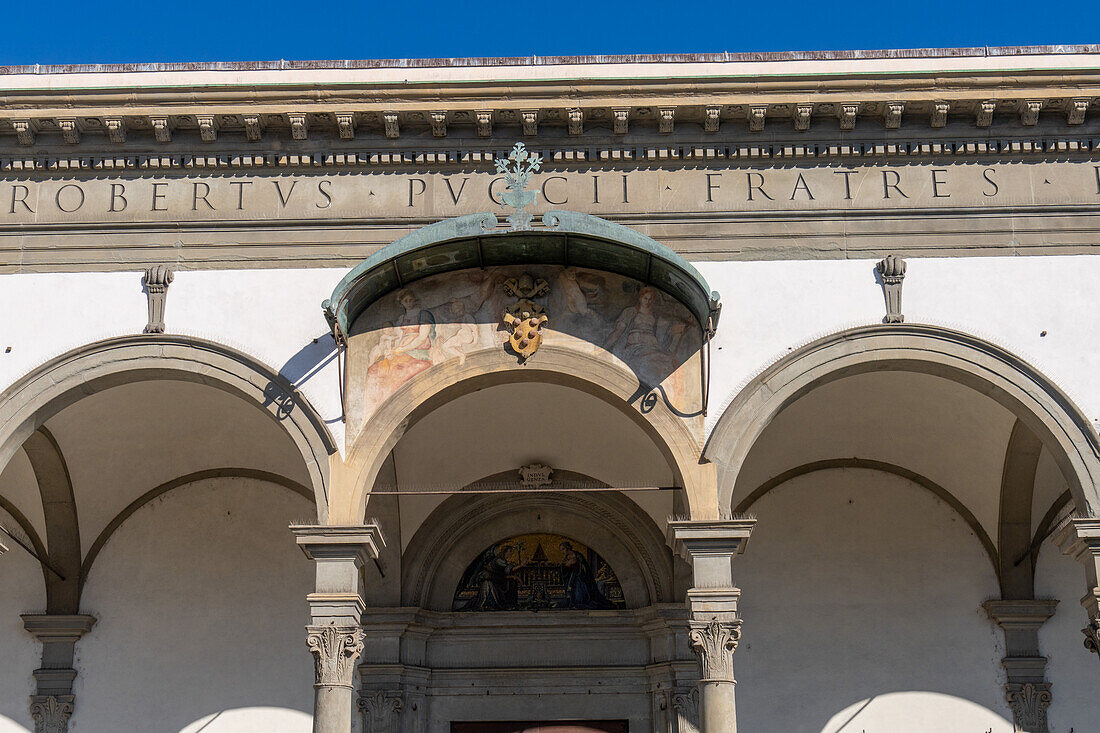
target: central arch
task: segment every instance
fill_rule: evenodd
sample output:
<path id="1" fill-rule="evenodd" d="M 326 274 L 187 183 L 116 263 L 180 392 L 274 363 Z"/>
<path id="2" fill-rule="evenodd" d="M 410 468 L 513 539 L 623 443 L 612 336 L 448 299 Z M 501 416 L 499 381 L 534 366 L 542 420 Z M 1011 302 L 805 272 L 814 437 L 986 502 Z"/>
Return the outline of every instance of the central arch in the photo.
<path id="1" fill-rule="evenodd" d="M 1065 393 L 1030 364 L 1000 347 L 973 336 L 944 327 L 918 324 L 886 324 L 851 329 L 827 336 L 789 354 L 763 371 L 737 394 L 717 422 L 704 448 L 703 457 L 718 466 L 718 504 L 729 509 L 742 463 L 763 431 L 783 409 L 819 386 L 846 377 L 874 371 L 909 371 L 937 376 L 957 382 L 991 398 L 1016 415 L 1049 449 L 1067 482 L 1079 512 L 1092 517 L 1100 506 L 1100 441 L 1087 418 Z"/>
<path id="2" fill-rule="evenodd" d="M 369 495 L 384 461 L 403 434 L 427 414 L 457 397 L 492 386 L 520 382 L 542 382 L 562 385 L 584 392 L 617 408 L 643 429 L 668 462 L 679 487 L 683 489 L 691 515 L 715 515 L 713 466 L 699 463 L 700 442 L 689 425 L 660 401 L 644 401 L 635 375 L 628 368 L 605 358 L 564 347 L 547 344 L 540 349 L 536 361 L 521 367 L 500 348 L 471 353 L 463 360 L 453 359 L 411 378 L 380 406 L 353 445 L 343 464 L 334 468 L 334 488 L 329 523 L 360 523 L 366 515 Z"/>

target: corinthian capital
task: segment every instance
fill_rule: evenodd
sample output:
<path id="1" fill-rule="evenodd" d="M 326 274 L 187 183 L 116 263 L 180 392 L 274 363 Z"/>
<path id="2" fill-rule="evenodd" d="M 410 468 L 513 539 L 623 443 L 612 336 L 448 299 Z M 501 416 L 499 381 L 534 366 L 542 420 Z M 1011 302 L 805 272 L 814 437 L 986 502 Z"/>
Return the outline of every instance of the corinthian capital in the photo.
<path id="1" fill-rule="evenodd" d="M 33 696 L 31 700 L 30 713 L 35 725 L 35 733 L 68 733 L 68 722 L 74 710 L 74 695 L 51 696 Z"/>
<path id="2" fill-rule="evenodd" d="M 355 664 L 364 647 L 364 633 L 360 627 L 316 626 L 307 626 L 307 643 L 315 661 L 315 685 L 352 687 Z"/>
<path id="3" fill-rule="evenodd" d="M 741 619 L 736 619 L 721 621 L 715 616 L 708 624 L 693 622 L 690 634 L 691 647 L 699 657 L 702 670 L 702 681 L 734 681 L 733 655 L 741 635 Z"/>

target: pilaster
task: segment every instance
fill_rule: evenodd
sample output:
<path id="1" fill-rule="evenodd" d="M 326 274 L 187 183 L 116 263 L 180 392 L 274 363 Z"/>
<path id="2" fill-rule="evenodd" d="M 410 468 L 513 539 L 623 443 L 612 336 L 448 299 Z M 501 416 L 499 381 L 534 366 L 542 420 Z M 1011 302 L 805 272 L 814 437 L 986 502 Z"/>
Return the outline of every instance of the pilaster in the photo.
<path id="1" fill-rule="evenodd" d="M 1038 631 L 1042 624 L 1053 615 L 1058 601 L 1054 600 L 992 600 L 982 604 L 988 614 L 1004 631 L 1006 643 L 1006 656 L 1001 660 L 1006 673 L 1005 695 L 1013 714 L 1015 730 L 1029 733 L 1048 733 L 1047 710 L 1052 700 L 1051 685 L 1045 679 L 1046 658 L 1039 654 Z"/>
<path id="2" fill-rule="evenodd" d="M 1100 655 L 1100 518 L 1078 518 L 1071 520 L 1056 533 L 1054 539 L 1064 554 L 1072 557 L 1085 565 L 1086 579 L 1089 590 L 1081 600 L 1081 605 L 1085 608 L 1088 618 L 1088 624 L 1081 630 L 1085 637 L 1083 644 L 1088 651 Z"/>
<path id="3" fill-rule="evenodd" d="M 21 616 L 26 630 L 42 643 L 42 659 L 40 668 L 33 672 L 37 689 L 30 699 L 30 713 L 35 725 L 35 733 L 67 733 L 69 720 L 75 708 L 75 698 L 71 691 L 77 672 L 73 667 L 76 642 L 92 628 L 96 619 L 91 615 L 27 614 Z"/>

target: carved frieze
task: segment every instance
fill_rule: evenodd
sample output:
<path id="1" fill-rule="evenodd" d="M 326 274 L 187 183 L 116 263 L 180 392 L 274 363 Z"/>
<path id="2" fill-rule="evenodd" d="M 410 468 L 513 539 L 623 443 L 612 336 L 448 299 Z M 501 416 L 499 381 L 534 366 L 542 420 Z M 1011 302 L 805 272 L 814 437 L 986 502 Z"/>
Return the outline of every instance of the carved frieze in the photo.
<path id="1" fill-rule="evenodd" d="M 671 134 L 674 129 L 674 123 L 676 111 L 675 108 L 662 108 L 658 110 L 658 129 L 661 134 Z"/>
<path id="2" fill-rule="evenodd" d="M 1087 110 L 1089 106 L 1089 99 L 1071 99 L 1067 109 L 1067 125 L 1080 125 L 1084 123 Z"/>
<path id="3" fill-rule="evenodd" d="M 58 127 L 61 132 L 63 140 L 69 144 L 77 144 L 80 140 L 79 128 L 75 119 L 59 119 L 57 122 Z"/>
<path id="4" fill-rule="evenodd" d="M 702 681 L 733 681 L 733 656 L 741 635 L 741 619 L 734 619 L 721 621 L 715 616 L 709 623 L 691 622 L 690 642 L 701 663 Z"/>
<path id="5" fill-rule="evenodd" d="M 810 125 L 813 108 L 812 104 L 800 104 L 795 106 L 793 114 L 794 126 L 797 131 L 806 131 L 810 129 Z"/>
<path id="6" fill-rule="evenodd" d="M 527 110 L 521 112 L 521 123 L 523 135 L 528 136 L 533 136 L 538 134 L 538 124 L 539 114 L 537 110 Z"/>
<path id="7" fill-rule="evenodd" d="M 584 114 L 582 109 L 577 108 L 567 109 L 567 118 L 568 122 L 567 129 L 569 135 L 574 136 L 582 135 L 583 129 Z"/>
<path id="8" fill-rule="evenodd" d="M 934 102 L 932 106 L 930 117 L 930 126 L 933 128 L 942 128 L 946 126 L 948 119 L 948 115 L 951 105 L 947 102 Z"/>
<path id="9" fill-rule="evenodd" d="M 989 127 L 992 123 L 993 115 L 995 107 L 995 102 L 991 101 L 981 101 L 977 107 L 976 122 L 976 127 Z"/>
<path id="10" fill-rule="evenodd" d="M 351 140 L 355 138 L 354 123 L 354 117 L 353 113 L 347 112 L 339 112 L 334 115 L 336 121 L 339 137 L 343 140 Z"/>
<path id="11" fill-rule="evenodd" d="M 355 664 L 364 647 L 364 633 L 360 626 L 347 627 L 310 625 L 306 627 L 307 633 L 307 644 L 314 658 L 315 664 L 315 683 L 320 685 L 352 687 Z"/>
<path id="12" fill-rule="evenodd" d="M 108 138 L 112 143 L 119 144 L 125 143 L 126 139 L 126 134 L 124 122 L 121 118 L 105 118 L 103 122 Z"/>
<path id="13" fill-rule="evenodd" d="M 292 139 L 297 140 L 305 140 L 308 136 L 308 121 L 307 116 L 303 113 L 288 113 L 287 118 L 291 131 Z"/>
<path id="14" fill-rule="evenodd" d="M 1040 112 L 1044 103 L 1040 100 L 1026 100 L 1021 107 L 1021 123 L 1026 126 L 1033 126 L 1037 124 Z"/>
<path id="15" fill-rule="evenodd" d="M 154 133 L 155 140 L 160 143 L 166 143 L 171 141 L 171 129 L 169 125 L 169 118 L 165 116 L 163 117 L 150 117 L 150 124 Z"/>
<path id="16" fill-rule="evenodd" d="M 445 111 L 433 111 L 430 115 L 432 133 L 434 137 L 441 138 L 447 136 L 447 115 Z"/>
<path id="17" fill-rule="evenodd" d="M 385 136 L 390 139 L 395 139 L 399 137 L 400 133 L 398 115 L 396 112 L 384 112 L 382 116 L 383 120 Z"/>
<path id="18" fill-rule="evenodd" d="M 493 115 L 492 111 L 479 111 L 475 113 L 477 133 L 478 137 L 487 138 L 492 136 L 493 126 Z"/>
<path id="19" fill-rule="evenodd" d="M 884 116 L 884 124 L 887 129 L 899 129 L 901 124 L 902 117 L 905 105 L 901 102 L 889 102 L 885 105 Z"/>
<path id="20" fill-rule="evenodd" d="M 31 697 L 30 713 L 35 725 L 35 733 L 68 733 L 68 723 L 74 711 L 74 695 L 42 696 L 36 696 Z"/>
<path id="21" fill-rule="evenodd" d="M 245 131 L 246 139 L 251 142 L 257 142 L 261 140 L 262 136 L 262 125 L 260 116 L 256 114 L 248 114 L 242 116 L 241 120 Z"/>
<path id="22" fill-rule="evenodd" d="M 198 126 L 201 141 L 205 143 L 213 143 L 217 137 L 217 132 L 215 124 L 215 120 L 213 115 L 199 115 L 196 119 Z"/>
<path id="23" fill-rule="evenodd" d="M 626 134 L 628 131 L 630 109 L 616 109 L 612 110 L 613 116 L 613 132 L 618 135 Z"/>
<path id="24" fill-rule="evenodd" d="M 855 127 L 860 105 L 852 103 L 838 105 L 838 115 L 840 130 L 853 130 Z"/>
<path id="25" fill-rule="evenodd" d="M 27 146 L 33 145 L 35 141 L 35 133 L 32 124 L 29 120 L 14 120 L 12 124 L 17 136 L 18 145 Z"/>

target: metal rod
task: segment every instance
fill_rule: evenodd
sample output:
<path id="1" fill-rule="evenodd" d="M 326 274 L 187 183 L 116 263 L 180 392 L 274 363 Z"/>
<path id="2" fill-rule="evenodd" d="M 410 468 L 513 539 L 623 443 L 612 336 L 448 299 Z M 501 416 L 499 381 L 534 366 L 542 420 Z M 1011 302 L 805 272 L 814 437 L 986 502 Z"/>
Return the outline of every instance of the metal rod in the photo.
<path id="1" fill-rule="evenodd" d="M 680 488 L 672 486 L 662 487 L 630 487 L 622 488 L 601 486 L 586 488 L 582 487 L 544 488 L 506 488 L 484 489 L 471 488 L 437 489 L 388 489 L 371 491 L 369 496 L 411 496 L 464 494 L 500 494 L 523 493 L 531 494 L 544 493 L 550 494 L 563 493 L 624 492 L 674 491 Z"/>

